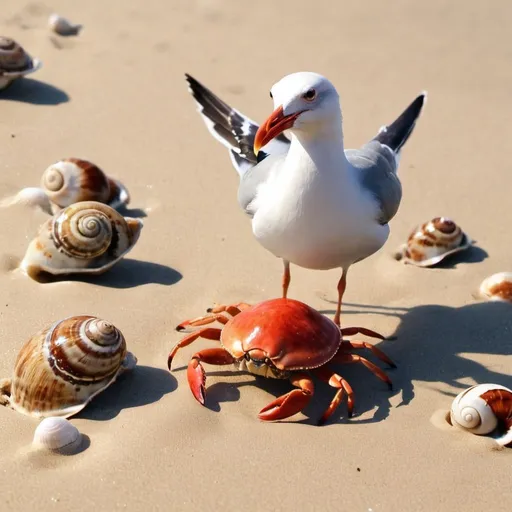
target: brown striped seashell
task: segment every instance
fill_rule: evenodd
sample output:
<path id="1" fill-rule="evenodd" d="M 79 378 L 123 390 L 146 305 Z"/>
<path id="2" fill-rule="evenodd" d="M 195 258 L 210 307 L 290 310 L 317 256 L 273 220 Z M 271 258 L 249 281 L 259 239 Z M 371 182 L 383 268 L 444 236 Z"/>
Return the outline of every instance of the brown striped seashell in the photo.
<path id="1" fill-rule="evenodd" d="M 12 379 L 4 379 L 0 384 L 0 402 L 23 414 L 39 418 L 55 416 L 67 418 L 78 413 L 97 395 L 113 383 L 122 372 L 133 369 L 138 361 L 127 349 L 124 335 L 112 324 L 95 316 L 79 315 L 57 321 L 50 326 L 38 332 L 27 341 L 21 349 L 17 358 Z"/>
<path id="2" fill-rule="evenodd" d="M 494 384 L 481 384 L 470 387 L 459 394 L 452 402 L 450 414 L 451 424 L 476 435 L 496 434 L 495 441 L 502 446 L 512 446 L 512 390 L 503 386 Z"/>
<path id="3" fill-rule="evenodd" d="M 65 158 L 47 167 L 41 178 L 40 188 L 32 187 L 23 189 L 14 196 L 3 199 L 0 203 L 0 207 L 7 207 L 16 204 L 25 204 L 29 206 L 38 206 L 46 212 L 53 214 L 74 203 L 84 201 L 97 201 L 108 205 L 115 209 L 122 207 L 130 202 L 130 196 L 128 191 L 122 183 L 108 176 L 96 165 L 86 160 L 75 158 Z"/>
<path id="4" fill-rule="evenodd" d="M 430 267 L 439 263 L 444 259 L 449 256 L 467 249 L 471 247 L 474 243 L 461 229 L 456 223 L 449 219 L 444 217 L 437 217 L 423 224 L 415 229 L 410 235 L 406 244 L 402 245 L 395 255 L 396 260 L 402 260 L 406 263 L 422 267 Z"/>
<path id="5" fill-rule="evenodd" d="M 484 279 L 480 286 L 480 292 L 483 297 L 489 300 L 494 301 L 512 302 L 512 272 L 499 272 Z"/>
<path id="6" fill-rule="evenodd" d="M 56 275 L 79 274 L 79 273 L 100 274 L 108 270 L 130 251 L 138 240 L 143 224 L 142 220 L 125 217 L 109 206 L 99 202 L 87 201 L 73 204 L 55 215 L 41 226 L 37 235 L 31 242 L 20 265 L 21 270 L 37 281 L 40 274 L 45 273 Z"/>
<path id="7" fill-rule="evenodd" d="M 39 69 L 43 65 L 39 59 L 33 58 L 27 53 L 21 45 L 11 38 L 0 36 L 0 90 L 7 88 L 11 83 L 20 78 Z"/>

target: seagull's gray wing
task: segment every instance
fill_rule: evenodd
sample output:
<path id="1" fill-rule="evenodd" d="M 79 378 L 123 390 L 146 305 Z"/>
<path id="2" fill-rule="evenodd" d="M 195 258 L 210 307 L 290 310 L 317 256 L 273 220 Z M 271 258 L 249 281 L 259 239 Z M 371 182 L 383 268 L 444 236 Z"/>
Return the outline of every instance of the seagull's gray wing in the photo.
<path id="1" fill-rule="evenodd" d="M 392 151 L 386 146 L 377 141 L 372 141 L 358 149 L 345 150 L 345 153 L 348 161 L 356 171 L 362 186 L 374 196 L 379 206 L 379 211 L 377 219 L 380 224 L 387 224 L 394 216 L 398 210 L 402 195 L 402 189 L 401 184 L 396 174 L 397 168 L 397 161 Z"/>
<path id="2" fill-rule="evenodd" d="M 381 127 L 378 134 L 369 142 L 359 149 L 345 151 L 347 159 L 356 171 L 360 179 L 362 186 L 374 196 L 379 206 L 379 211 L 377 219 L 380 224 L 387 224 L 394 216 L 398 210 L 402 195 L 402 188 L 397 173 L 400 151 L 412 133 L 425 103 L 427 95 L 424 91 L 412 101 L 409 105 L 391 124 Z"/>
<path id="3" fill-rule="evenodd" d="M 256 210 L 253 202 L 257 194 L 259 186 L 269 179 L 272 173 L 279 171 L 279 168 L 285 159 L 287 153 L 283 153 L 275 155 L 269 155 L 255 165 L 245 171 L 241 177 L 238 192 L 238 202 L 248 216 L 252 218 L 256 212 Z"/>

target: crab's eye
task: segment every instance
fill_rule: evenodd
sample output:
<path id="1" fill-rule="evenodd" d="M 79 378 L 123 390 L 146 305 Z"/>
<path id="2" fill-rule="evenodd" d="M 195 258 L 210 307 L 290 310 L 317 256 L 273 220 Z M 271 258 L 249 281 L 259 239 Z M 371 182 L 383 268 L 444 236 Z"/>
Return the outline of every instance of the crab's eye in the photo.
<path id="1" fill-rule="evenodd" d="M 269 92 L 270 98 L 274 99 L 273 98 L 273 96 L 271 91 Z"/>
<path id="2" fill-rule="evenodd" d="M 307 101 L 313 101 L 316 97 L 316 90 L 312 88 L 313 89 L 309 89 L 306 93 L 303 94 L 303 98 Z"/>

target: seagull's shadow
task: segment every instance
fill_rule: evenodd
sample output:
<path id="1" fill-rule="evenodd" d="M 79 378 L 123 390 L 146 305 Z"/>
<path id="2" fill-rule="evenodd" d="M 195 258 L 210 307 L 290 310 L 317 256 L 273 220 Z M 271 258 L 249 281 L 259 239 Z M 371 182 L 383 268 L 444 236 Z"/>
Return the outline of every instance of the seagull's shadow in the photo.
<path id="1" fill-rule="evenodd" d="M 76 417 L 100 421 L 113 419 L 124 409 L 144 406 L 156 402 L 169 393 L 175 390 L 177 386 L 177 382 L 175 378 L 169 371 L 159 368 L 137 365 L 134 369 L 122 375 L 109 387 L 94 398 Z"/>
<path id="2" fill-rule="evenodd" d="M 156 263 L 126 258 L 124 258 L 105 273 L 97 275 L 84 273 L 85 274 L 75 274 L 56 276 L 46 273 L 40 273 L 32 278 L 41 284 L 67 281 L 74 282 L 81 282 L 93 285 L 122 289 L 132 288 L 150 284 L 157 284 L 168 286 L 175 284 L 181 280 L 183 276 L 180 272 L 171 267 Z"/>
<path id="3" fill-rule="evenodd" d="M 55 86 L 36 79 L 26 77 L 18 79 L 13 82 L 5 89 L 0 92 L 0 100 L 6 100 L 15 101 L 39 105 L 58 105 L 62 103 L 68 102 L 70 98 L 67 93 Z"/>
<path id="4" fill-rule="evenodd" d="M 392 408 L 390 398 L 400 395 L 401 400 L 397 407 L 406 406 L 415 398 L 414 382 L 424 382 L 438 388 L 440 394 L 448 394 L 446 409 L 455 395 L 468 385 L 459 383 L 461 379 L 470 379 L 476 383 L 496 383 L 512 388 L 512 376 L 487 367 L 469 358 L 470 354 L 510 355 L 512 351 L 510 340 L 512 329 L 512 305 L 503 303 L 487 302 L 456 308 L 434 305 L 419 306 L 395 314 L 402 320 L 392 337 L 379 343 L 370 342 L 385 352 L 397 365 L 397 369 L 390 369 L 367 350 L 356 350 L 352 352 L 370 360 L 386 372 L 393 382 L 393 390 L 389 391 L 386 385 L 361 364 L 333 364 L 333 369 L 350 383 L 354 392 L 354 417 L 347 418 L 346 402 L 342 404 L 326 424 L 339 423 L 354 424 L 379 422 L 387 418 Z M 240 397 L 240 388 L 249 385 L 257 386 L 275 397 L 285 394 L 292 389 L 290 382 L 251 376 L 247 374 L 247 380 L 240 382 L 229 382 L 229 377 L 240 372 L 212 372 L 207 370 L 207 375 L 226 378 L 227 382 L 216 382 L 207 387 L 206 407 L 214 411 L 220 411 L 222 402 L 237 401 Z M 316 424 L 334 396 L 335 390 L 315 379 L 315 395 L 303 412 L 307 419 L 300 421 L 292 417 L 284 422 Z M 255 413 L 274 399 L 262 396 L 261 404 L 255 404 Z M 445 393 L 439 384 L 446 384 L 459 390 L 454 393 Z M 366 417 L 358 419 L 361 414 Z"/>

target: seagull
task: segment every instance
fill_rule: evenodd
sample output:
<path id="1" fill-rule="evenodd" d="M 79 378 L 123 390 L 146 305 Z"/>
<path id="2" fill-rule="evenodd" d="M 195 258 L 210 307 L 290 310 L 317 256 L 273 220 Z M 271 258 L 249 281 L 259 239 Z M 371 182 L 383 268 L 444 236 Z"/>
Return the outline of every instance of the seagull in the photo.
<path id="1" fill-rule="evenodd" d="M 339 94 L 333 84 L 322 75 L 311 72 L 297 72 L 284 77 L 271 87 L 270 95 L 274 103 L 274 112 L 260 125 L 230 106 L 189 74 L 185 74 L 189 89 L 197 104 L 197 109 L 211 134 L 228 149 L 232 163 L 239 175 L 238 202 L 243 211 L 251 218 L 253 235 L 264 248 L 283 261 L 282 296 L 286 299 L 291 279 L 290 264 L 313 270 L 341 269 L 341 276 L 337 285 L 338 299 L 334 322 L 340 327 L 341 306 L 350 267 L 374 254 L 385 244 L 390 232 L 389 222 L 397 213 L 402 195 L 402 188 L 397 173 L 402 148 L 410 136 L 426 102 L 426 91 L 417 96 L 395 121 L 380 128 L 375 136 L 358 149 L 345 149 L 343 140 L 342 117 Z M 381 335 L 366 328 L 344 328 L 341 333 L 348 334 L 357 332 L 384 339 Z"/>

